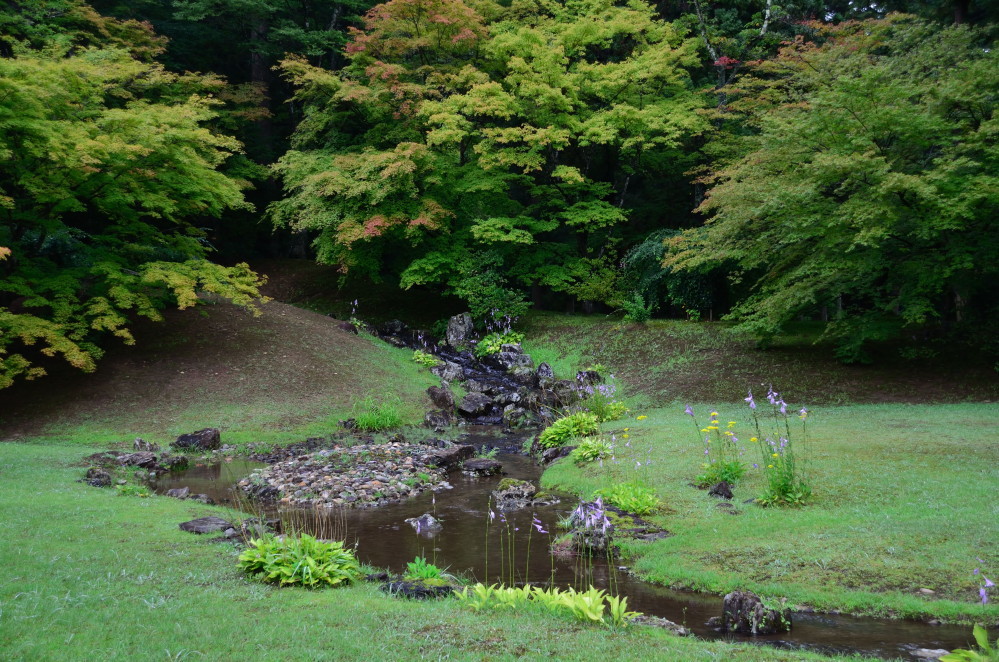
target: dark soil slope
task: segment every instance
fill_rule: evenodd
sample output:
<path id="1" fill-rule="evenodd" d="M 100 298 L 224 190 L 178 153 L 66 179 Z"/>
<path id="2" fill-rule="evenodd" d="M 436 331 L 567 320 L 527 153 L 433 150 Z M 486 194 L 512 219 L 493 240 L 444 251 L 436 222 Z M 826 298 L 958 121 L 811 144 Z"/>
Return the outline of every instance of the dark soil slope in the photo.
<path id="1" fill-rule="evenodd" d="M 136 327 L 136 346 L 116 346 L 99 362 L 97 373 L 85 374 L 54 363 L 49 376 L 0 391 L 0 439 L 8 440 L 47 434 L 59 436 L 81 425 L 92 431 L 104 427 L 120 436 L 130 430 L 137 436 L 174 434 L 198 427 L 277 429 L 292 427 L 310 419 L 346 413 L 357 399 L 371 393 L 381 397 L 397 395 L 421 413 L 428 379 L 394 349 L 339 329 L 335 319 L 272 301 L 264 306 L 259 318 L 227 303 L 206 303 L 195 310 L 171 311 L 163 323 L 143 322 Z"/>

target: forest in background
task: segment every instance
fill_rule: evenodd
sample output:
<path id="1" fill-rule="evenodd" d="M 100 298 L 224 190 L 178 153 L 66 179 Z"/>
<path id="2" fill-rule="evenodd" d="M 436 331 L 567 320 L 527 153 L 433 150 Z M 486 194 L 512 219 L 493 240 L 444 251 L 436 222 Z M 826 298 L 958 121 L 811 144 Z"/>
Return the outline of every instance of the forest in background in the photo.
<path id="1" fill-rule="evenodd" d="M 478 319 L 521 315 L 530 307 L 623 313 L 630 322 L 656 317 L 728 317 L 765 341 L 796 320 L 822 320 L 829 345 L 846 361 L 867 361 L 872 347 L 891 341 L 914 357 L 961 347 L 992 364 L 999 356 L 999 304 L 992 293 L 999 278 L 999 121 L 995 116 L 999 70 L 994 44 L 999 5 L 995 0 L 885 3 L 741 1 L 656 3 L 607 0 L 394 0 L 373 6 L 364 2 L 248 0 L 5 0 L 0 6 L 0 387 L 41 375 L 52 356 L 91 371 L 110 341 L 132 342 L 129 325 L 139 315 L 157 320 L 166 306 L 190 307 L 206 291 L 254 310 L 261 280 L 246 262 L 272 256 L 310 257 L 339 267 L 345 279 L 364 279 L 456 295 Z"/>

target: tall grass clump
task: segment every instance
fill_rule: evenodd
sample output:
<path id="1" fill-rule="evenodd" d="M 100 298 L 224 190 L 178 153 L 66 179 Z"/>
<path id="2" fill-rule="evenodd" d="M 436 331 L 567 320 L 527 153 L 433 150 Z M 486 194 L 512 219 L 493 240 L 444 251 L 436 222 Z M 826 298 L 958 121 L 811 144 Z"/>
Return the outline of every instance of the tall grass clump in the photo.
<path id="1" fill-rule="evenodd" d="M 768 388 L 767 399 L 771 409 L 761 414 L 751 392 L 745 399 L 752 413 L 756 434 L 749 441 L 758 447 L 761 458 L 760 468 L 764 471 L 766 488 L 756 501 L 765 506 L 795 506 L 804 504 L 812 495 L 812 489 L 807 479 L 801 452 L 807 437 L 807 419 L 810 412 L 803 406 L 798 412 L 789 414 L 787 404 L 773 388 Z M 795 442 L 791 424 L 793 416 L 800 422 L 800 438 Z M 799 423 L 795 422 L 796 431 Z"/>
<path id="2" fill-rule="evenodd" d="M 539 435 L 538 444 L 545 448 L 555 448 L 563 446 L 576 438 L 594 435 L 599 432 L 599 419 L 596 414 L 589 412 L 576 412 L 555 421 Z"/>
<path id="3" fill-rule="evenodd" d="M 379 400 L 370 395 L 355 403 L 352 410 L 352 417 L 355 422 L 357 429 L 369 432 L 384 430 L 402 425 L 404 421 L 403 404 L 398 395 L 387 399 Z"/>

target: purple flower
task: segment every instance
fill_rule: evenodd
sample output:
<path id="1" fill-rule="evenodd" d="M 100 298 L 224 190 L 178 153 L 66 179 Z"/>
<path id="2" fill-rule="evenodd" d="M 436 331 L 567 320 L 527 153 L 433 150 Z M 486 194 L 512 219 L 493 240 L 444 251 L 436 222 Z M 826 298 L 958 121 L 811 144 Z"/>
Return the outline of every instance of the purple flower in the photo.
<path id="1" fill-rule="evenodd" d="M 694 417 L 694 413 L 692 408 L 689 404 L 685 408 L 684 413 L 692 417 Z"/>
<path id="2" fill-rule="evenodd" d="M 539 533 L 549 533 L 543 527 L 542 523 L 535 515 L 532 520 L 532 525 L 536 528 Z"/>
<path id="3" fill-rule="evenodd" d="M 779 410 L 782 415 L 786 415 L 787 407 L 787 406 L 783 399 L 781 399 L 778 403 L 780 408 Z"/>
<path id="4" fill-rule="evenodd" d="M 799 412 L 799 417 L 800 415 L 803 419 L 808 414 L 808 410 L 804 407 L 803 406 Z"/>
<path id="5" fill-rule="evenodd" d="M 985 581 L 984 585 L 986 588 L 996 586 L 993 582 L 983 575 L 982 576 Z"/>
<path id="6" fill-rule="evenodd" d="M 490 521 L 491 521 L 495 520 L 496 514 L 495 516 L 495 512 L 491 509 L 489 511 L 489 515 Z"/>
<path id="7" fill-rule="evenodd" d="M 983 587 L 979 589 L 982 604 L 984 605 L 988 603 L 988 597 L 986 591 L 987 590 Z"/>
<path id="8" fill-rule="evenodd" d="M 752 410 L 756 410 L 756 405 L 752 395 L 751 391 L 748 392 L 748 397 L 744 399 L 744 400 Z"/>
<path id="9" fill-rule="evenodd" d="M 767 396 L 768 401 L 772 406 L 777 404 L 779 394 L 772 390 L 772 386 L 768 387 L 768 391 Z"/>
<path id="10" fill-rule="evenodd" d="M 759 465 L 757 463 L 753 463 L 753 467 L 757 469 L 759 468 Z"/>

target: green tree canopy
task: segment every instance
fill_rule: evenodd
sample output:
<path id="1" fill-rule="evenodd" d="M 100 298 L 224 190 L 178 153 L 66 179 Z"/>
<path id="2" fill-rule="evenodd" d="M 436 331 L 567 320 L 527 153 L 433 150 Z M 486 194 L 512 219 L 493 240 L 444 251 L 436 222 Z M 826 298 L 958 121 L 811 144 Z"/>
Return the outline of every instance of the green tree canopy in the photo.
<path id="1" fill-rule="evenodd" d="M 822 46 L 800 40 L 783 48 L 778 58 L 758 65 L 752 79 L 743 79 L 733 110 L 742 112 L 755 133 L 743 139 L 741 157 L 721 166 L 701 211 L 709 215 L 706 225 L 673 238 L 666 265 L 674 269 L 700 270 L 729 260 L 740 267 L 733 279 L 748 279 L 753 291 L 731 313 L 743 326 L 763 336 L 775 334 L 785 323 L 825 305 L 840 311 L 826 332 L 838 340 L 843 358 L 862 359 L 864 343 L 944 321 L 959 325 L 995 316 L 994 284 L 999 276 L 999 121 L 994 114 L 999 91 L 999 58 L 980 33 L 962 26 L 938 29 L 908 17 L 897 16 L 881 21 L 815 27 L 827 38 Z"/>
<path id="2" fill-rule="evenodd" d="M 285 61 L 285 70 L 300 88 L 299 99 L 308 109 L 290 150 L 276 166 L 289 194 L 271 208 L 278 223 L 317 231 L 319 259 L 374 276 L 398 277 L 403 287 L 441 283 L 457 294 L 469 293 L 468 283 L 494 272 L 508 277 L 515 286 L 539 284 L 584 300 L 607 300 L 614 297 L 615 260 L 628 210 L 629 188 L 644 177 L 654 176 L 656 160 L 703 130 L 705 123 L 697 111 L 703 102 L 692 87 L 686 68 L 696 64 L 696 44 L 673 25 L 657 20 L 646 3 L 585 0 L 563 3 L 514 3 L 507 8 L 488 0 L 465 4 L 458 0 L 393 0 L 373 8 L 347 48 L 352 64 L 337 74 L 296 59 Z"/>
<path id="3" fill-rule="evenodd" d="M 195 303 L 198 291 L 214 292 L 248 307 L 257 295 L 258 277 L 244 265 L 224 268 L 205 259 L 210 250 L 196 221 L 245 205 L 241 192 L 247 182 L 223 171 L 224 164 L 241 149 L 236 140 L 212 131 L 216 103 L 212 96 L 224 84 L 213 78 L 168 74 L 160 66 L 143 61 L 98 33 L 65 41 L 62 37 L 34 43 L 27 39 L 12 39 L 13 57 L 0 59 L 0 241 L 6 259 L 0 262 L 0 387 L 8 386 L 18 375 L 30 378 L 45 373 L 37 360 L 40 355 L 60 356 L 82 370 L 94 370 L 103 338 L 110 334 L 132 343 L 128 321 L 133 314 L 158 319 L 162 308 L 173 303 L 183 309 Z"/>

